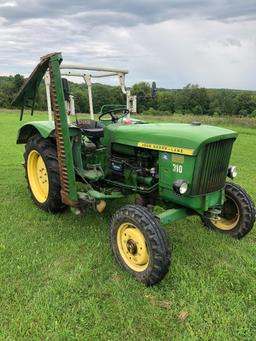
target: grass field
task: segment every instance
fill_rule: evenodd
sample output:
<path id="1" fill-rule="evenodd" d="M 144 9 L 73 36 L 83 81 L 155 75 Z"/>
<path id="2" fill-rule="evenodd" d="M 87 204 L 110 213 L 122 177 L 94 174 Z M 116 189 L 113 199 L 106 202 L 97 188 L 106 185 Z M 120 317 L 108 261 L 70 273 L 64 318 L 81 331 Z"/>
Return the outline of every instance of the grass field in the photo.
<path id="1" fill-rule="evenodd" d="M 0 201 L 0 301 L 0 339 L 5 340 L 134 340 L 256 340 L 256 228 L 241 242 L 210 231 L 202 226 L 200 219 L 194 217 L 171 225 L 166 228 L 173 250 L 172 265 L 169 273 L 159 285 L 147 288 L 122 271 L 116 263 L 111 251 L 109 239 L 109 219 L 116 209 L 126 202 L 120 202 L 109 205 L 102 216 L 88 210 L 84 216 L 78 217 L 67 211 L 61 215 L 50 215 L 38 209 L 32 202 L 27 192 L 22 163 L 23 146 L 14 144 L 19 125 L 18 113 L 2 113 L 0 115 Z M 255 171 L 256 165 L 255 149 L 256 143 L 256 128 L 228 126 L 241 132 L 233 150 L 232 163 L 237 165 L 239 171 L 236 182 L 245 187 L 256 201 Z M 32 119 L 27 115 L 25 121 Z"/>

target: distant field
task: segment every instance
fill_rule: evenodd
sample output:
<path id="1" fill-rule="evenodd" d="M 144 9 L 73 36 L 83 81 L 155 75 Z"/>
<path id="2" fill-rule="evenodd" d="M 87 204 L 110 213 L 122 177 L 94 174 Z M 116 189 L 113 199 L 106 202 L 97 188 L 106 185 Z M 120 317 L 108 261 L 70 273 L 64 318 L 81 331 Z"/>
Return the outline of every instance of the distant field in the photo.
<path id="1" fill-rule="evenodd" d="M 143 117 L 143 119 L 150 121 L 154 121 L 157 119 L 163 121 L 186 123 L 196 121 L 198 121 L 205 124 L 216 125 L 220 125 L 225 126 L 229 125 L 241 127 L 252 127 L 256 128 L 256 117 L 251 118 L 249 117 L 226 116 L 218 116 L 196 115 L 187 115 L 176 114 L 172 115 L 155 117 L 157 116 L 152 116 L 144 115 L 146 116 L 138 115 L 137 114 L 137 118 L 139 118 Z"/>
<path id="2" fill-rule="evenodd" d="M 20 125 L 17 112 L 0 112 L 0 201 L 0 270 L 0 340 L 7 340 L 158 340 L 217 340 L 221 341 L 234 340 L 255 340 L 256 330 L 256 316 L 255 312 L 256 300 L 256 228 L 240 242 L 225 236 L 209 231 L 201 225 L 200 219 L 195 217 L 169 225 L 166 229 L 173 250 L 172 265 L 169 273 L 159 285 L 148 288 L 137 282 L 117 266 L 111 251 L 109 239 L 109 223 L 111 215 L 126 202 L 116 202 L 109 205 L 102 216 L 89 210 L 83 217 L 77 217 L 68 211 L 60 215 L 50 215 L 38 209 L 32 202 L 27 191 L 22 164 L 24 147 L 15 143 L 17 131 Z M 170 116 L 163 121 L 191 121 L 191 119 L 232 128 L 240 133 L 233 152 L 232 163 L 238 166 L 238 176 L 236 181 L 248 191 L 256 203 L 255 169 L 256 165 L 255 149 L 256 143 L 256 131 L 254 118 L 248 125 L 244 119 L 233 121 L 228 119 L 182 116 Z M 47 118 L 45 114 L 35 115 L 35 119 Z M 24 121 L 32 120 L 30 116 L 25 114 Z"/>
<path id="3" fill-rule="evenodd" d="M 225 126 L 230 125 L 240 127 L 247 127 L 256 128 L 256 117 L 250 117 L 228 116 L 217 116 L 199 115 L 185 114 L 187 115 L 177 114 L 173 114 L 162 116 L 153 116 L 147 115 L 139 114 L 134 117 L 148 121 L 159 121 L 188 123 L 189 122 L 198 121 L 205 124 L 217 125 L 221 125 Z M 17 114 L 17 111 L 8 109 L 2 109 L 2 111 L 0 107 L 0 113 L 6 113 Z M 37 112 L 38 115 L 33 116 L 36 119 L 40 119 L 44 114 L 47 118 L 47 112 Z M 89 117 L 89 114 L 79 114 L 80 117 Z M 29 116 L 29 111 L 26 117 Z"/>

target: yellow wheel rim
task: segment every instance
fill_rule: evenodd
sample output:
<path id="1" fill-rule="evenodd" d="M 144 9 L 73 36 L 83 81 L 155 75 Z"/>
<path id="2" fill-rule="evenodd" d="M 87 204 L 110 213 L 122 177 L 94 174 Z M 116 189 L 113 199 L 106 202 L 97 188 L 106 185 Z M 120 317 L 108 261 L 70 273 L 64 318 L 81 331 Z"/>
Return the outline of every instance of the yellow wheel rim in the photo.
<path id="1" fill-rule="evenodd" d="M 220 219 L 212 223 L 219 229 L 224 230 L 231 230 L 236 227 L 239 221 L 240 217 L 239 208 L 237 204 L 231 197 L 227 196 L 226 195 L 226 200 L 223 206 L 223 209 L 221 214 L 220 215 Z"/>
<path id="2" fill-rule="evenodd" d="M 131 269 L 135 271 L 140 272 L 144 271 L 147 267 L 149 263 L 149 255 L 145 238 L 139 228 L 134 225 L 130 223 L 124 223 L 119 226 L 117 234 L 117 243 L 120 254 L 124 261 Z"/>
<path id="3" fill-rule="evenodd" d="M 27 173 L 30 186 L 32 192 L 34 196 L 38 202 L 43 203 L 47 200 L 49 192 L 49 182 L 47 169 L 43 159 L 39 152 L 35 150 L 30 151 L 30 152 L 28 156 L 27 165 Z"/>

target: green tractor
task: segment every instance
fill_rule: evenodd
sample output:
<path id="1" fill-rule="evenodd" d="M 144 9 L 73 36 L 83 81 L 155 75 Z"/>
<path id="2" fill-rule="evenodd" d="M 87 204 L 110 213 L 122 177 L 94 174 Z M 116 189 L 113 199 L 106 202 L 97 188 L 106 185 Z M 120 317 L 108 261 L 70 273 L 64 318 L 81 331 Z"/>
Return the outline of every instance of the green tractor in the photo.
<path id="1" fill-rule="evenodd" d="M 237 132 L 217 127 L 202 125 L 197 122 L 187 124 L 147 123 L 130 117 L 130 113 L 136 110 L 136 99 L 125 87 L 124 77 L 127 71 L 103 68 L 92 68 L 62 64 L 62 57 L 60 53 L 52 53 L 41 58 L 40 62 L 20 90 L 13 102 L 17 106 L 21 106 L 21 120 L 25 106 L 30 106 L 33 112 L 36 94 L 41 80 L 45 79 L 48 102 L 49 121 L 34 121 L 23 125 L 19 131 L 17 139 L 17 144 L 25 144 L 25 173 L 28 187 L 34 202 L 39 208 L 52 213 L 61 212 L 69 205 L 75 214 L 83 213 L 87 208 L 92 208 L 101 213 L 110 200 L 125 198 L 130 195 L 136 197 L 135 204 L 128 204 L 118 210 L 111 219 L 110 228 L 112 249 L 118 263 L 138 280 L 148 285 L 152 285 L 163 279 L 169 268 L 170 262 L 170 250 L 165 232 L 161 225 L 168 224 L 191 215 L 199 215 L 205 225 L 209 228 L 239 239 L 243 237 L 252 229 L 255 219 L 255 210 L 253 202 L 244 189 L 231 182 L 226 182 L 226 177 L 233 179 L 236 175 L 236 167 L 229 164 L 233 144 L 237 136 Z M 127 106 L 103 107 L 98 120 L 94 120 L 91 85 L 92 77 L 105 77 L 117 75 L 122 91 L 127 95 Z M 73 96 L 69 93 L 68 81 L 63 76 L 82 77 L 88 86 L 90 109 L 90 120 L 80 120 L 70 123 L 70 113 L 74 112 Z M 155 206 L 162 207 L 160 213 L 156 214 Z M 93 70 L 101 73 L 93 74 Z"/>

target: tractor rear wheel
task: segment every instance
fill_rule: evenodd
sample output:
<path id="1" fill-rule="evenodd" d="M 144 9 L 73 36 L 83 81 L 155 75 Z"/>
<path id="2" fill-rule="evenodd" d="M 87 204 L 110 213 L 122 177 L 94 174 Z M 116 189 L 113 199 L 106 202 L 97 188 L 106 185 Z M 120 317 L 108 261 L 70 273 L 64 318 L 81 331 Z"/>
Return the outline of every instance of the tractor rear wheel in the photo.
<path id="1" fill-rule="evenodd" d="M 49 139 L 45 139 L 38 135 L 33 135 L 28 141 L 25 147 L 24 159 L 25 161 L 25 175 L 31 196 L 36 205 L 42 209 L 49 212 L 55 213 L 63 211 L 65 207 L 61 200 L 60 190 L 61 188 L 60 183 L 59 170 L 57 158 L 56 147 L 54 143 Z"/>
<path id="2" fill-rule="evenodd" d="M 252 228 L 254 224 L 255 220 L 255 208 L 252 200 L 248 194 L 244 189 L 237 185 L 232 183 L 226 183 L 225 190 L 225 200 L 218 220 L 214 220 L 209 218 L 202 218 L 206 226 L 216 231 L 223 233 L 228 234 L 235 238 L 240 239 L 246 235 Z"/>
<path id="3" fill-rule="evenodd" d="M 137 280 L 142 282 L 147 285 L 153 285 L 161 281 L 168 271 L 170 263 L 170 255 L 166 233 L 161 227 L 155 216 L 145 208 L 138 205 L 126 205 L 117 211 L 115 215 L 113 216 L 111 224 L 111 238 L 112 248 L 117 261 L 120 265 L 122 267 L 134 276 Z"/>

